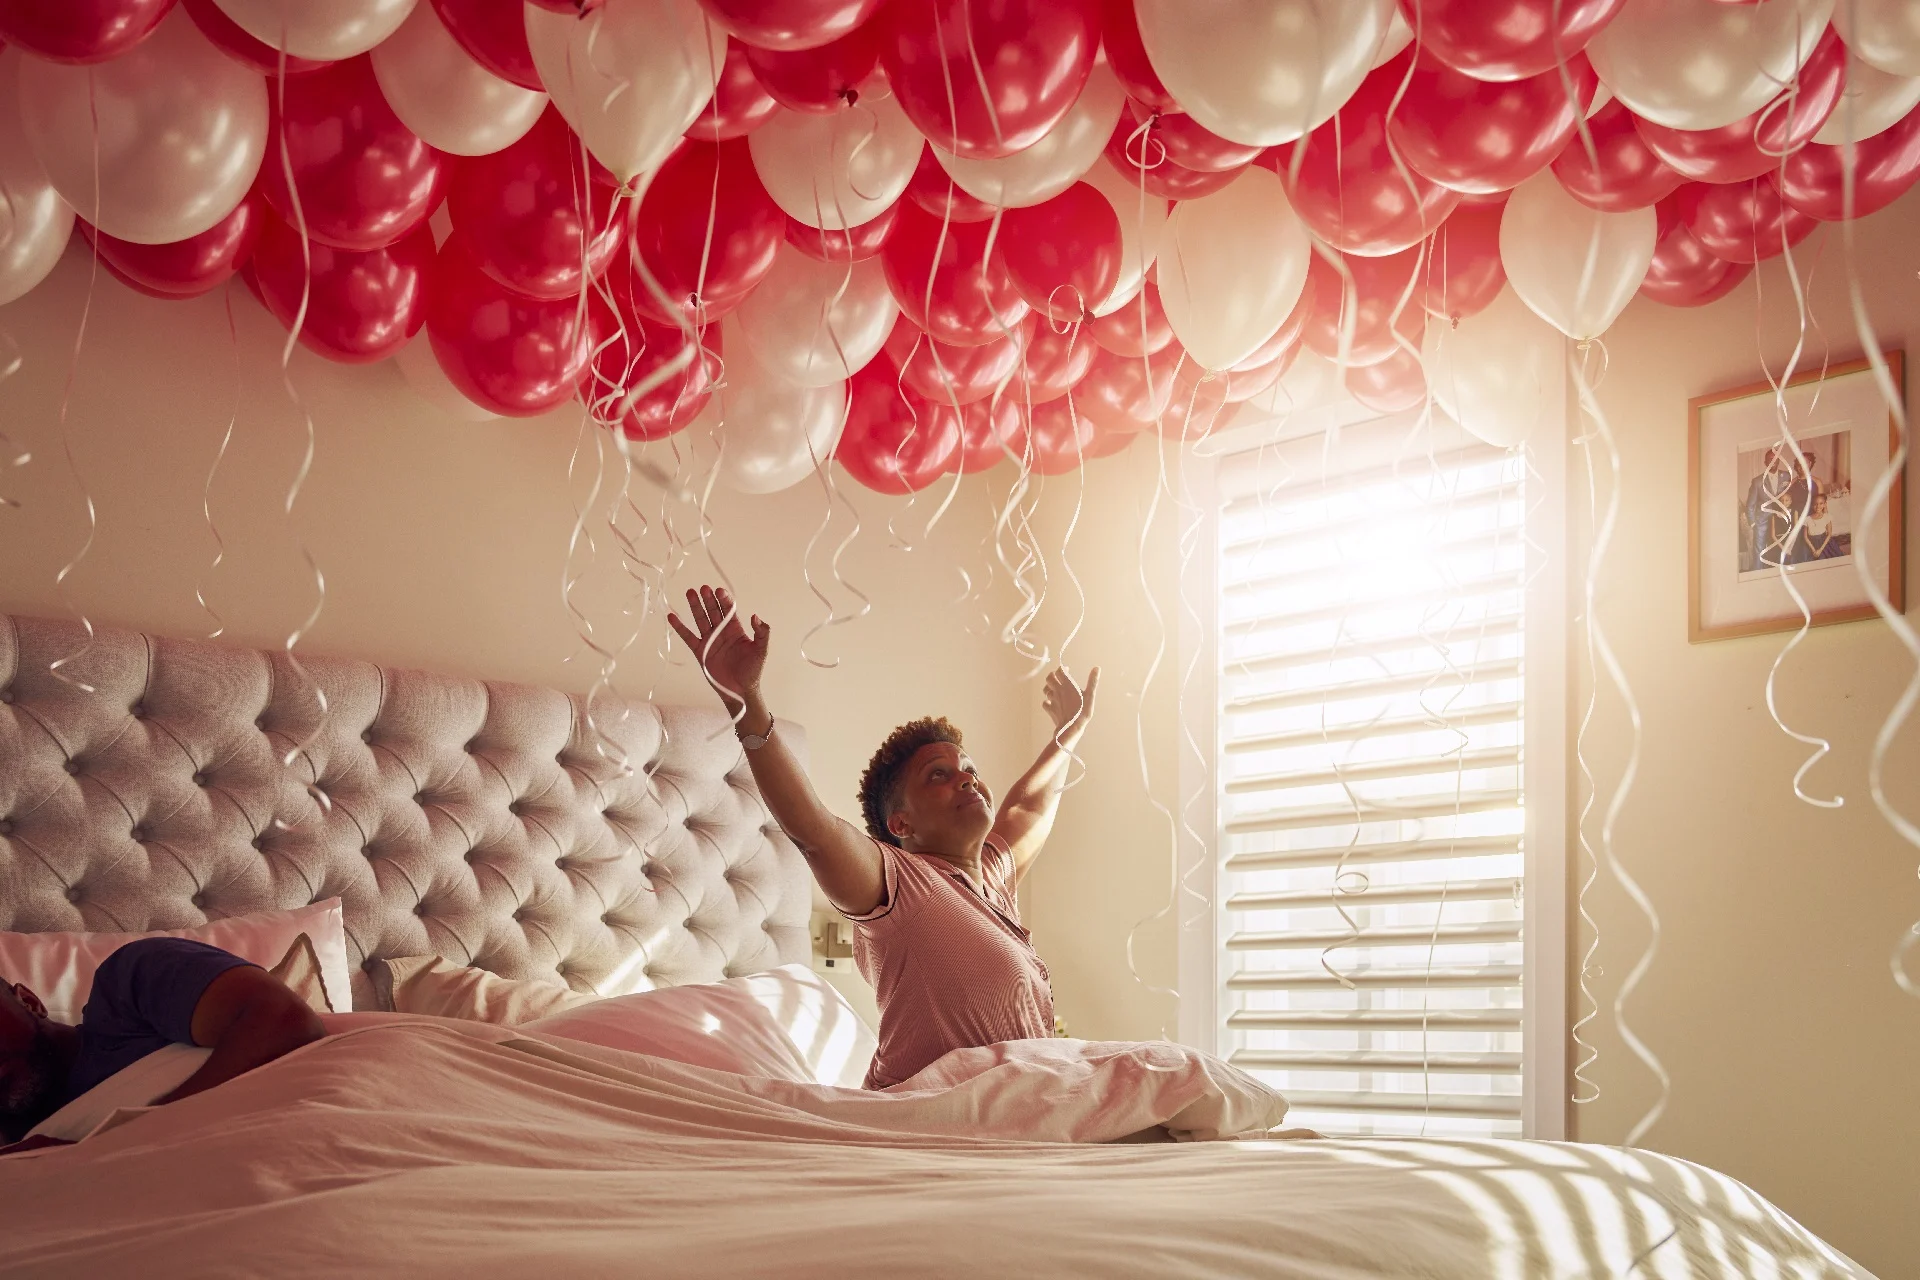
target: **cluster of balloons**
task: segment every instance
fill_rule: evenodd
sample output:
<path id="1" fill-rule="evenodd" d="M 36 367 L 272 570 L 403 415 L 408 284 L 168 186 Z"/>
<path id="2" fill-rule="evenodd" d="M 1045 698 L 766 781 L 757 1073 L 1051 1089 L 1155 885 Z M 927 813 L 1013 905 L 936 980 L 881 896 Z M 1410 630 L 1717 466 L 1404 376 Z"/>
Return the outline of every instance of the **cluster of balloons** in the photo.
<path id="1" fill-rule="evenodd" d="M 0 251 L 0 303 L 22 295 L 52 269 L 77 220 L 105 266 L 130 287 L 165 298 L 204 294 L 235 274 L 315 352 L 350 363 L 393 357 L 424 396 L 467 416 L 539 414 L 578 397 L 605 426 L 648 441 L 701 425 L 718 436 L 723 479 L 750 492 L 796 484 L 831 455 L 869 487 L 903 493 L 1010 458 L 1041 472 L 1066 471 L 1150 432 L 1190 440 L 1278 382 L 1303 348 L 1337 362 L 1354 397 L 1383 413 L 1434 401 L 1486 438 L 1512 444 L 1533 419 L 1527 390 L 1557 378 L 1556 336 L 1595 338 L 1637 293 L 1674 306 L 1709 303 L 1823 221 L 1873 213 L 1920 180 L 1920 27 L 1902 0 L 1261 0 L 84 0 L 0 0 L 0 181 L 12 228 Z"/>

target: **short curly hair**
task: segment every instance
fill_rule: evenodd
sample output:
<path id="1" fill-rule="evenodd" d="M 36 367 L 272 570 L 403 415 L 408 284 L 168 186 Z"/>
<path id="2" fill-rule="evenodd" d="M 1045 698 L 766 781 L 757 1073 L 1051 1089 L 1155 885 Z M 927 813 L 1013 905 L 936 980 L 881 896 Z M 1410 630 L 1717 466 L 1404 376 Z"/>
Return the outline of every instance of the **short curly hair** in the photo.
<path id="1" fill-rule="evenodd" d="M 899 803 L 906 766 L 921 748 L 932 743 L 949 743 L 957 747 L 963 746 L 962 732 L 944 717 L 922 717 L 896 727 L 876 750 L 860 780 L 859 795 L 866 830 L 876 839 L 899 847 L 900 841 L 888 830 L 887 821 L 894 807 Z"/>

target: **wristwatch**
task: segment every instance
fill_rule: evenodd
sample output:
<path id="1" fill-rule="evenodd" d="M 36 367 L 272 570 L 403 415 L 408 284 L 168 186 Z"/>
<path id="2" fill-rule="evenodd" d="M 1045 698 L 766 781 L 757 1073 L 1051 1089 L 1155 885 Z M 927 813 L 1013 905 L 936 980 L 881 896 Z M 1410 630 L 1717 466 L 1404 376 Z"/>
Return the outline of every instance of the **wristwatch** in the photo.
<path id="1" fill-rule="evenodd" d="M 738 734 L 739 740 L 744 748 L 749 751 L 756 751 L 762 748 L 773 738 L 775 730 L 775 724 L 770 717 L 769 727 L 765 735 L 758 735 L 742 732 Z"/>

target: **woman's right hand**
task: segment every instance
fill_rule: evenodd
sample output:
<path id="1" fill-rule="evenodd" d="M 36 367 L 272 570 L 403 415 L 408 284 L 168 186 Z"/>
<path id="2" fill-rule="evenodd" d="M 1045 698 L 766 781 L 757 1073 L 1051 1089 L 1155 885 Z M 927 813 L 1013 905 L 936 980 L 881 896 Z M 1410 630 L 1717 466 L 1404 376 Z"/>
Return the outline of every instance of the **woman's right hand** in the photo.
<path id="1" fill-rule="evenodd" d="M 743 626 L 731 596 L 723 589 L 706 586 L 686 592 L 692 627 L 670 612 L 667 620 L 696 657 L 708 681 L 730 709 L 757 695 L 768 652 L 771 627 L 756 616 L 751 619 L 754 631 L 750 637 Z"/>

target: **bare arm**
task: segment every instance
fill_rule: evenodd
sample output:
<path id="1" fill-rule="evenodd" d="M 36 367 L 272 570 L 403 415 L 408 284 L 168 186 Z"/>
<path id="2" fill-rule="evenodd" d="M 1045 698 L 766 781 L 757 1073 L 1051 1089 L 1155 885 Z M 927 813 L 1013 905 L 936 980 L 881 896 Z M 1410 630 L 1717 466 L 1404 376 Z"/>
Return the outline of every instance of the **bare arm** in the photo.
<path id="1" fill-rule="evenodd" d="M 317 1015 L 286 985 L 262 969 L 249 966 L 227 970 L 209 984 L 195 1008 L 190 1026 L 195 1044 L 212 1049 L 206 1061 L 176 1089 L 156 1100 L 160 1105 L 202 1092 L 322 1037 L 324 1031 Z"/>
<path id="2" fill-rule="evenodd" d="M 1057 814 L 1059 799 L 1065 786 L 1074 751 L 1091 718 L 1099 674 L 1097 666 L 1090 671 L 1084 690 L 1075 685 L 1063 668 L 1057 668 L 1048 676 L 1042 702 L 1056 730 L 1027 771 L 1011 785 L 1002 801 L 993 829 L 1007 844 L 1014 858 L 1016 880 L 1022 879 L 1050 833 Z"/>
<path id="3" fill-rule="evenodd" d="M 828 809 L 818 796 L 799 761 L 773 729 L 774 720 L 759 687 L 770 640 L 770 627 L 755 616 L 749 637 L 728 592 L 706 586 L 687 593 L 691 627 L 670 613 L 669 622 L 693 653 L 730 714 L 737 714 L 740 734 L 771 738 L 764 745 L 745 754 L 762 796 L 777 823 L 799 847 L 827 899 L 847 915 L 865 915 L 881 905 L 885 891 L 881 854 L 864 833 Z"/>

